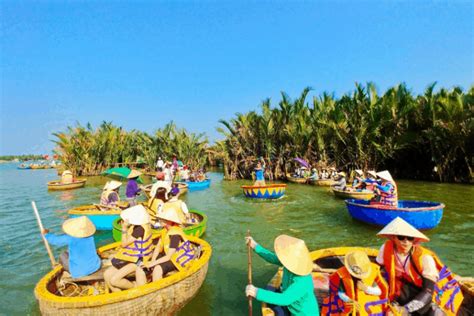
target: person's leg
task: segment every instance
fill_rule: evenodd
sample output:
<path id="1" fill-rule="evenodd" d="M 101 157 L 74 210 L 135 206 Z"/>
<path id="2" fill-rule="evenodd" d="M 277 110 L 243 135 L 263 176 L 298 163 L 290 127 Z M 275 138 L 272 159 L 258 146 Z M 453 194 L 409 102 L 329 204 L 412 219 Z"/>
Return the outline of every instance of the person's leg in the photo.
<path id="1" fill-rule="evenodd" d="M 129 289 L 134 287 L 134 284 L 130 281 L 125 278 L 128 274 L 133 273 L 136 271 L 136 264 L 132 263 L 130 263 L 120 269 L 114 274 L 112 276 L 110 280 L 110 284 L 114 287 L 122 289 Z"/>
<path id="2" fill-rule="evenodd" d="M 112 287 L 111 281 L 110 281 L 113 275 L 119 270 L 112 266 L 111 267 L 107 269 L 104 273 L 104 280 L 108 288 L 113 292 L 118 292 L 122 290 L 118 288 L 115 288 L 113 285 Z"/>
<path id="3" fill-rule="evenodd" d="M 136 277 L 136 286 L 146 285 L 147 281 L 146 275 L 144 271 L 141 267 L 137 266 L 136 267 L 136 273 L 135 271 Z"/>
<path id="4" fill-rule="evenodd" d="M 59 257 L 59 263 L 63 266 L 64 270 L 69 272 L 69 256 L 68 251 L 65 251 L 61 253 Z"/>
<path id="5" fill-rule="evenodd" d="M 163 271 L 161 266 L 159 265 L 158 265 L 154 267 L 152 275 L 153 282 L 154 282 L 161 279 L 163 276 Z"/>

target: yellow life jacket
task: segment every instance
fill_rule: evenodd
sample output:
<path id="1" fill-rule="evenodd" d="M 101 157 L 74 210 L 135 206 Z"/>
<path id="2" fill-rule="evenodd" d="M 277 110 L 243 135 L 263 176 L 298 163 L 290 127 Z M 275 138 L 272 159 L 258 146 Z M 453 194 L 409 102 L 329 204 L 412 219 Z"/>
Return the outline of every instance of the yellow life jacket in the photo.
<path id="1" fill-rule="evenodd" d="M 146 224 L 140 226 L 144 228 L 144 234 L 143 238 L 139 238 L 129 245 L 125 247 L 121 247 L 116 253 L 115 258 L 133 263 L 136 263 L 140 258 L 144 263 L 147 262 L 151 259 L 153 252 L 154 248 L 153 244 L 152 235 L 151 224 Z M 128 230 L 128 235 L 131 235 L 135 226 L 132 225 Z"/>
<path id="2" fill-rule="evenodd" d="M 181 206 L 183 202 L 181 200 L 177 200 L 175 201 L 169 201 L 163 204 L 163 212 L 167 213 L 165 212 L 172 210 L 177 214 L 183 224 L 186 223 L 186 216 Z"/>
<path id="3" fill-rule="evenodd" d="M 153 212 L 149 214 L 156 217 L 158 210 L 158 209 L 160 205 L 164 203 L 161 199 L 155 198 L 150 198 L 147 204 L 148 205 L 148 209 L 149 209 Z"/>
<path id="4" fill-rule="evenodd" d="M 360 281 L 367 286 L 373 286 L 374 282 L 378 285 L 382 292 L 380 296 L 368 295 L 362 290 L 357 288 L 354 283 L 352 277 L 345 266 L 340 268 L 330 276 L 330 290 L 329 295 L 324 299 L 321 311 L 321 315 L 348 315 L 353 312 L 353 308 L 351 304 L 348 304 L 342 301 L 338 294 L 340 283 L 343 282 L 345 293 L 350 299 L 358 302 L 361 307 L 357 314 L 361 316 L 367 316 L 384 315 L 387 308 L 388 299 L 387 298 L 387 289 L 388 287 L 380 273 L 380 269 L 378 265 L 371 263 L 371 272 L 368 277 Z"/>
<path id="5" fill-rule="evenodd" d="M 169 230 L 163 229 L 161 232 L 160 247 L 161 247 L 160 251 L 164 251 L 167 256 L 169 254 L 170 246 L 170 235 L 177 235 L 181 236 L 181 241 L 178 247 L 175 252 L 171 257 L 171 261 L 176 268 L 180 271 L 188 269 L 192 260 L 194 259 L 196 254 L 196 250 L 194 246 L 186 237 L 182 229 L 178 226 L 172 226 Z"/>
<path id="6" fill-rule="evenodd" d="M 439 272 L 439 276 L 434 288 L 433 297 L 432 301 L 436 303 L 448 316 L 455 316 L 464 298 L 459 285 L 449 269 L 440 260 L 432 251 L 417 245 L 414 246 L 411 254 L 411 263 L 408 273 L 404 278 L 404 281 L 396 278 L 394 245 L 392 241 L 388 240 L 384 246 L 384 252 L 383 256 L 385 269 L 388 273 L 389 291 L 390 298 L 393 299 L 397 297 L 401 287 L 401 282 L 410 282 L 421 288 L 423 281 L 421 274 L 423 270 L 423 266 L 422 259 L 424 255 L 431 255 L 434 259 L 436 266 Z"/>

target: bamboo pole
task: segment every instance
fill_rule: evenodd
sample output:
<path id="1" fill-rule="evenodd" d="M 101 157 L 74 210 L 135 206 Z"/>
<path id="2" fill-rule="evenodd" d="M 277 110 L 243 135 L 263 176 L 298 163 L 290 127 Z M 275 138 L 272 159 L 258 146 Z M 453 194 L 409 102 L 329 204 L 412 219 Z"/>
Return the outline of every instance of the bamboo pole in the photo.
<path id="1" fill-rule="evenodd" d="M 252 285 L 252 258 L 251 256 L 252 250 L 249 242 L 247 246 L 248 254 L 248 284 Z M 250 296 L 248 296 L 249 312 L 249 316 L 252 316 L 253 311 L 252 304 L 252 297 Z M 250 230 L 248 230 L 247 233 L 247 237 L 250 237 Z"/>
<path id="2" fill-rule="evenodd" d="M 31 203 L 35 214 L 42 238 L 44 243 L 51 262 L 52 268 L 54 268 L 57 264 L 55 260 L 54 256 L 48 242 L 45 237 L 43 233 L 44 229 L 40 216 L 35 203 L 33 200 Z"/>

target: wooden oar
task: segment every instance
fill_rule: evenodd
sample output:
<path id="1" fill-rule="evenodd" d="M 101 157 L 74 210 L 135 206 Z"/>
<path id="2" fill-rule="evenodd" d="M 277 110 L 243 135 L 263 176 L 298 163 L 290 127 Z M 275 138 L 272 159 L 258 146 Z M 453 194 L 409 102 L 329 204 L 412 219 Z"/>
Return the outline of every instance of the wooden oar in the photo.
<path id="1" fill-rule="evenodd" d="M 250 246 L 250 244 L 249 242 L 247 246 L 248 250 L 248 284 L 252 285 L 252 258 L 251 256 L 252 250 Z M 249 316 L 252 316 L 253 311 L 252 306 L 252 297 L 250 296 L 248 296 L 249 310 Z M 250 230 L 248 230 L 247 233 L 247 237 L 250 237 Z"/>
<path id="2" fill-rule="evenodd" d="M 54 268 L 57 264 L 55 260 L 54 256 L 48 242 L 45 237 L 43 233 L 44 229 L 40 216 L 35 203 L 33 200 L 31 203 L 37 220 L 41 235 L 47 251 L 51 262 L 52 268 Z"/>

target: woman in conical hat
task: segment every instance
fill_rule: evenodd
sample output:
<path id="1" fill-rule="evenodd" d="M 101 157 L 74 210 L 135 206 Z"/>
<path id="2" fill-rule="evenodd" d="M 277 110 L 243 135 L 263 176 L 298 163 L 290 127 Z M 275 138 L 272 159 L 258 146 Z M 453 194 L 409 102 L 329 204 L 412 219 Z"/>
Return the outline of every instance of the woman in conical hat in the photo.
<path id="1" fill-rule="evenodd" d="M 364 174 L 363 170 L 359 169 L 356 169 L 354 179 L 352 183 L 352 188 L 355 189 L 361 189 L 365 188 L 364 178 Z"/>
<path id="2" fill-rule="evenodd" d="M 463 300 L 462 294 L 447 267 L 443 265 L 435 253 L 421 246 L 420 243 L 429 241 L 429 238 L 398 216 L 384 227 L 377 235 L 388 239 L 380 249 L 376 260 L 378 264 L 384 268 L 388 276 L 389 294 L 389 299 L 397 305 L 397 309 L 403 314 L 430 315 L 456 315 Z M 442 302 L 441 307 L 437 301 Z"/>
<path id="3" fill-rule="evenodd" d="M 101 195 L 100 204 L 102 206 L 111 207 L 115 207 L 120 200 L 119 193 L 118 194 L 119 189 L 122 184 L 122 183 L 118 181 L 113 180 L 107 182 L 104 187 Z"/>
<path id="4" fill-rule="evenodd" d="M 73 174 L 70 170 L 66 170 L 62 173 L 61 178 L 61 183 L 72 183 L 74 180 Z"/>
<path id="5" fill-rule="evenodd" d="M 337 179 L 333 185 L 334 188 L 338 190 L 345 190 L 346 188 L 347 183 L 346 180 L 346 176 L 345 172 L 341 172 L 343 171 L 337 173 Z"/>
<path id="6" fill-rule="evenodd" d="M 374 191 L 375 195 L 370 204 L 378 204 L 395 208 L 398 207 L 398 192 L 396 184 L 391 175 L 387 170 L 376 173 L 381 180 L 381 184 L 377 184 Z"/>
<path id="7" fill-rule="evenodd" d="M 260 301 L 275 305 L 281 311 L 295 315 L 319 315 L 319 308 L 314 293 L 312 277 L 311 273 L 313 268 L 313 264 L 307 247 L 304 241 L 300 239 L 285 235 L 280 235 L 275 239 L 274 244 L 275 253 L 271 252 L 260 245 L 251 237 L 246 237 L 246 243 L 261 257 L 266 261 L 283 267 L 283 272 L 281 288 L 274 291 L 267 290 L 250 285 L 246 287 L 246 296 L 250 296 L 255 298 Z"/>
<path id="8" fill-rule="evenodd" d="M 142 173 L 136 170 L 131 170 L 131 171 L 127 177 L 128 180 L 126 188 L 126 194 L 127 202 L 128 200 L 130 206 L 135 206 L 136 204 L 136 199 L 138 195 L 139 195 L 141 190 L 139 187 L 137 182 L 138 178 L 141 174 Z"/>
<path id="9" fill-rule="evenodd" d="M 68 250 L 62 253 L 59 258 L 59 261 L 66 271 L 69 271 L 73 278 L 80 278 L 91 274 L 95 272 L 100 268 L 101 264 L 100 258 L 98 256 L 93 235 L 95 234 L 96 229 L 93 223 L 85 216 L 69 219 L 63 223 L 62 228 L 66 235 L 57 235 L 50 233 L 46 228 L 43 233 L 50 244 L 60 247 L 68 245 Z"/>

